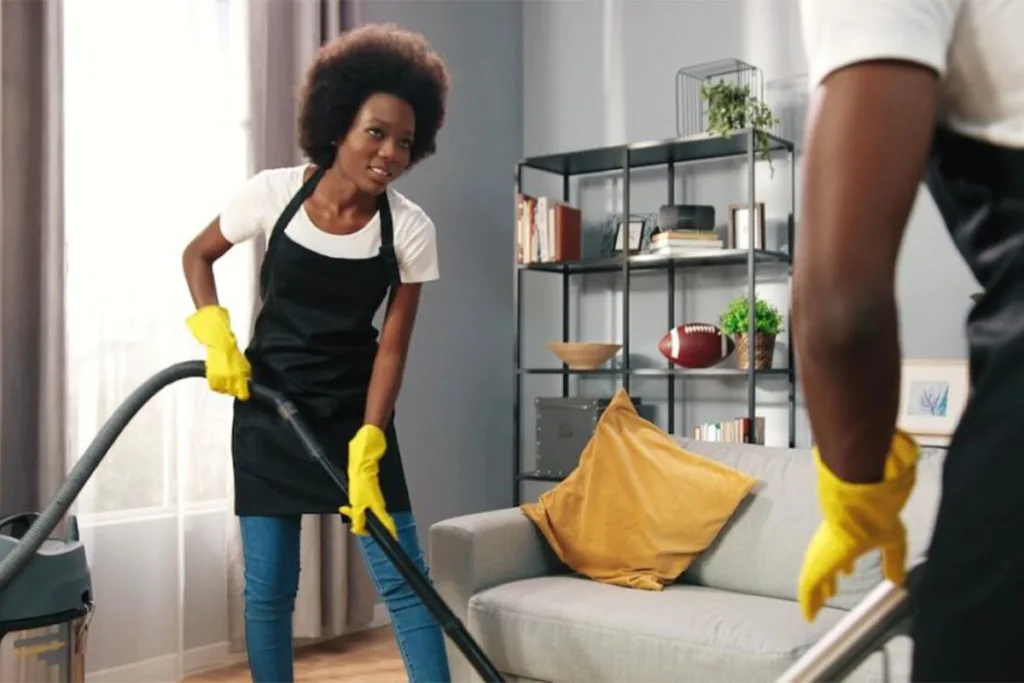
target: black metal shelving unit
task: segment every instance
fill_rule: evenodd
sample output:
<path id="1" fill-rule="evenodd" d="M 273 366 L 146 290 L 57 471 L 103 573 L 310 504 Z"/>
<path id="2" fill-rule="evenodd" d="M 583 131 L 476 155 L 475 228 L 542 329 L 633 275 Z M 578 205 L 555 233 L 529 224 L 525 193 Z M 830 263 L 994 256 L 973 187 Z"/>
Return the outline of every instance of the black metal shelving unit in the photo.
<path id="1" fill-rule="evenodd" d="M 548 262 L 516 265 L 513 293 L 515 311 L 513 348 L 515 374 L 514 419 L 514 504 L 520 504 L 522 481 L 557 481 L 561 478 L 533 472 L 522 472 L 521 416 L 522 384 L 527 375 L 562 375 L 562 397 L 569 396 L 569 376 L 590 375 L 620 377 L 624 388 L 629 392 L 631 377 L 665 377 L 668 383 L 668 433 L 675 433 L 675 382 L 682 378 L 747 378 L 747 408 L 750 419 L 755 418 L 757 378 L 762 377 L 787 378 L 789 387 L 789 446 L 795 447 L 796 386 L 791 325 L 786 325 L 788 359 L 786 368 L 755 370 L 752 361 L 747 369 L 720 368 L 694 369 L 678 368 L 667 362 L 664 368 L 630 368 L 630 274 L 634 271 L 664 271 L 667 279 L 668 330 L 676 326 L 675 313 L 676 271 L 681 268 L 747 265 L 747 288 L 750 298 L 750 333 L 754 332 L 757 265 L 791 263 L 790 253 L 754 248 L 755 184 L 755 130 L 742 128 L 727 136 L 700 136 L 611 146 L 525 158 L 516 163 L 515 176 L 516 194 L 522 193 L 524 169 L 529 168 L 562 176 L 562 201 L 569 202 L 571 176 L 621 171 L 623 224 L 630 213 L 630 170 L 660 166 L 666 167 L 668 190 L 666 204 L 674 203 L 675 164 L 745 156 L 747 169 L 749 232 L 748 249 L 726 249 L 687 256 L 668 257 L 655 254 L 631 254 L 625 249 L 617 256 L 570 262 Z M 573 275 L 617 271 L 622 273 L 622 363 L 621 367 L 574 371 L 564 364 L 559 368 L 525 368 L 521 366 L 522 278 L 529 272 L 562 274 L 562 341 L 569 341 L 570 317 L 569 280 Z M 795 204 L 795 148 L 794 143 L 768 132 L 769 153 L 788 153 L 790 170 L 790 208 L 787 224 L 789 249 L 794 244 Z"/>

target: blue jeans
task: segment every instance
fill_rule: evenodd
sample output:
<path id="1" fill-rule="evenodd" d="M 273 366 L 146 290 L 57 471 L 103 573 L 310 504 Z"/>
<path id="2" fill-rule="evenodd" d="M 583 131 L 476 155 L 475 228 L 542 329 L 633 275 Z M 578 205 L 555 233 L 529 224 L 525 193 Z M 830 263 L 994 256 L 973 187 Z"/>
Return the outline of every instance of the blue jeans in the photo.
<path id="1" fill-rule="evenodd" d="M 245 570 L 245 628 L 249 666 L 254 683 L 289 683 L 293 681 L 293 614 L 299 579 L 301 517 L 295 516 L 281 517 L 241 516 L 240 523 Z M 450 681 L 443 633 L 437 621 L 404 580 L 372 537 L 359 536 L 360 546 L 370 574 L 389 612 L 391 623 L 410 683 Z M 411 512 L 392 513 L 397 528 L 399 544 L 425 575 L 427 571 Z"/>

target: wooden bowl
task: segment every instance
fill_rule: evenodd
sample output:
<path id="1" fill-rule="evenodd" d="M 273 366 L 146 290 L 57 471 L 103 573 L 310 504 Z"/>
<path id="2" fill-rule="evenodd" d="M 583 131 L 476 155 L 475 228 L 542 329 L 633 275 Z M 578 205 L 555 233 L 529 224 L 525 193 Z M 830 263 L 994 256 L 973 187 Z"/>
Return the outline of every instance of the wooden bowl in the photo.
<path id="1" fill-rule="evenodd" d="M 586 370 L 595 369 L 610 360 L 621 348 L 622 344 L 583 342 L 549 342 L 548 347 L 561 361 L 573 369 Z"/>

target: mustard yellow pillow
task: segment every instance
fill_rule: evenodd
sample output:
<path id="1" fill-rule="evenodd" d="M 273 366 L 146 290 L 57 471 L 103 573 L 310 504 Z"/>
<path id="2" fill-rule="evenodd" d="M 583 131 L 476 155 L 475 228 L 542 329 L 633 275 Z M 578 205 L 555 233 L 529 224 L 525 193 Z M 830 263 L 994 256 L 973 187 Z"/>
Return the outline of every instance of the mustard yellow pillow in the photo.
<path id="1" fill-rule="evenodd" d="M 712 542 L 757 481 L 748 474 L 682 449 L 671 436 L 638 414 L 624 388 L 619 390 L 597 423 L 596 430 L 581 455 L 578 467 L 563 481 L 540 496 L 537 502 L 520 505 L 522 511 L 537 527 L 561 561 L 580 574 L 602 583 L 656 591 L 675 581 Z"/>

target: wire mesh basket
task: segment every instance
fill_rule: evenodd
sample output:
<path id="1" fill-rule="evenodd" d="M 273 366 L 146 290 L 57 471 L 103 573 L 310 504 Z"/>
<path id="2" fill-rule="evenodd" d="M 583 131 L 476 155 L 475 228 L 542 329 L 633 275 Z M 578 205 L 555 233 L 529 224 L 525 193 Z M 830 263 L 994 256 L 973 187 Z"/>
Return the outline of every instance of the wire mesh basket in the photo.
<path id="1" fill-rule="evenodd" d="M 711 121 L 708 102 L 716 92 L 735 97 L 740 95 L 764 103 L 764 89 L 763 74 L 759 68 L 735 58 L 727 58 L 684 67 L 676 73 L 676 110 L 677 136 L 689 137 L 713 133 L 712 129 L 717 128 L 719 133 L 724 133 L 726 124 L 733 123 L 732 129 L 749 127 L 751 123 L 741 120 L 723 121 Z"/>

